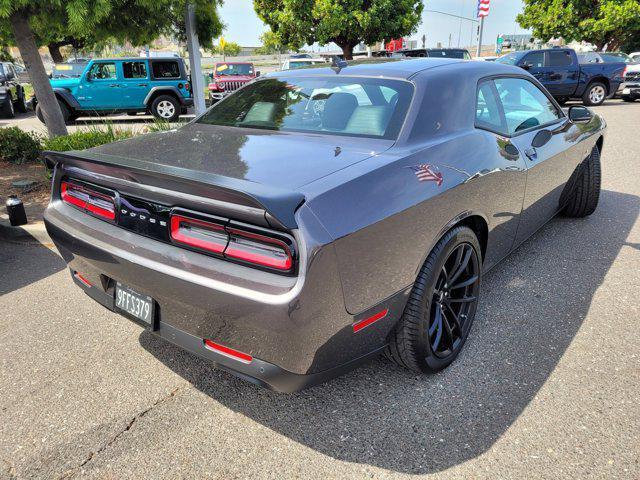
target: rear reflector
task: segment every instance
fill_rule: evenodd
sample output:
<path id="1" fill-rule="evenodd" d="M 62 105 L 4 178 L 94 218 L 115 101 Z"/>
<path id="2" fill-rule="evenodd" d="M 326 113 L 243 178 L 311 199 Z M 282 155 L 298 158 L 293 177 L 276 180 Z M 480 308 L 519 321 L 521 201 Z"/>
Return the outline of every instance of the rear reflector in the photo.
<path id="1" fill-rule="evenodd" d="M 213 223 L 177 215 L 171 215 L 170 228 L 171 237 L 175 242 L 210 252 L 219 254 L 223 253 L 228 243 L 229 238 L 223 226 Z"/>
<path id="2" fill-rule="evenodd" d="M 253 360 L 252 356 L 247 354 L 230 348 L 216 343 L 206 338 L 204 342 L 206 348 L 238 361 L 248 364 Z"/>
<path id="3" fill-rule="evenodd" d="M 92 287 L 92 284 L 84 277 L 78 272 L 74 272 L 74 277 L 77 279 L 86 286 L 88 287 Z"/>
<path id="4" fill-rule="evenodd" d="M 385 317 L 388 313 L 388 308 L 387 308 L 377 313 L 372 316 L 353 324 L 353 329 L 354 333 L 359 331 L 377 321 Z"/>
<path id="5" fill-rule="evenodd" d="M 115 221 L 115 206 L 113 198 L 105 194 L 100 193 L 85 186 L 69 182 L 61 181 L 61 198 L 63 202 L 75 206 L 101 218 L 111 221 Z"/>

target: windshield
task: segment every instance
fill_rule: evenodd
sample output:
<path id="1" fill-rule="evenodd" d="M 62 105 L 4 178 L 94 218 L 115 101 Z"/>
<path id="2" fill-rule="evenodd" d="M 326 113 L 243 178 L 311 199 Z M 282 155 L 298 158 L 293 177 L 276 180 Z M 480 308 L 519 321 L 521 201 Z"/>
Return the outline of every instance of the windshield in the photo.
<path id="1" fill-rule="evenodd" d="M 253 75 L 254 71 L 253 64 L 223 63 L 221 64 L 217 64 L 215 71 L 216 76 L 222 76 Z"/>
<path id="2" fill-rule="evenodd" d="M 633 59 L 625 53 L 621 52 L 616 52 L 614 53 L 601 53 L 600 55 L 604 62 L 607 63 L 623 62 L 626 63 L 633 63 Z"/>
<path id="3" fill-rule="evenodd" d="M 516 52 L 514 52 L 495 59 L 495 62 L 510 65 L 514 65 L 518 62 L 522 55 L 522 53 Z"/>
<path id="4" fill-rule="evenodd" d="M 321 62 L 313 61 L 290 61 L 289 64 L 289 69 L 293 69 L 305 67 L 314 65 L 319 63 Z"/>
<path id="5" fill-rule="evenodd" d="M 248 85 L 212 107 L 197 123 L 281 131 L 297 131 L 391 139 L 397 137 L 412 97 L 413 87 L 409 82 L 374 78 L 301 78 L 281 79 L 269 78 Z"/>

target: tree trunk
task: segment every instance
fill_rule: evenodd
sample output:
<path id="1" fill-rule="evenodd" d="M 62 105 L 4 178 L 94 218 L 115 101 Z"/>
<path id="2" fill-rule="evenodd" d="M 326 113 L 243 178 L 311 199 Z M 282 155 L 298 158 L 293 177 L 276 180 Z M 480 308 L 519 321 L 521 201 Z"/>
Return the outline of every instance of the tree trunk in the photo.
<path id="1" fill-rule="evenodd" d="M 339 45 L 343 52 L 343 56 L 344 60 L 352 60 L 353 58 L 353 51 L 354 45 L 348 44 L 339 44 Z"/>
<path id="2" fill-rule="evenodd" d="M 53 43 L 48 45 L 48 49 L 54 63 L 63 63 L 64 61 L 63 57 L 60 50 L 60 45 L 56 43 Z"/>
<path id="3" fill-rule="evenodd" d="M 59 104 L 51 86 L 36 44 L 34 35 L 29 24 L 28 15 L 24 10 L 15 10 L 10 17 L 11 27 L 19 50 L 30 77 L 37 100 L 41 107 L 47 128 L 50 137 L 67 135 L 67 130 Z"/>

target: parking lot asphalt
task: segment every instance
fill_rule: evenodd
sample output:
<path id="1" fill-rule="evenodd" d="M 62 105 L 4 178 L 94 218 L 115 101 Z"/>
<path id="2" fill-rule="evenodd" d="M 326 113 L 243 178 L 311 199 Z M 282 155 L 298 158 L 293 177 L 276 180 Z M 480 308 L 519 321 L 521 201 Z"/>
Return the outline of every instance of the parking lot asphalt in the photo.
<path id="1" fill-rule="evenodd" d="M 640 105 L 611 101 L 596 109 L 609 124 L 605 141 L 601 203 L 589 219 L 556 218 L 484 277 L 480 307 L 468 343 L 458 360 L 445 371 L 433 376 L 418 376 L 379 359 L 326 384 L 295 394 L 277 394 L 243 382 L 145 332 L 141 327 L 97 305 L 76 288 L 57 253 L 47 246 L 0 242 L 0 478 L 365 478 L 400 478 L 420 476 L 439 478 L 640 478 L 640 186 Z"/>

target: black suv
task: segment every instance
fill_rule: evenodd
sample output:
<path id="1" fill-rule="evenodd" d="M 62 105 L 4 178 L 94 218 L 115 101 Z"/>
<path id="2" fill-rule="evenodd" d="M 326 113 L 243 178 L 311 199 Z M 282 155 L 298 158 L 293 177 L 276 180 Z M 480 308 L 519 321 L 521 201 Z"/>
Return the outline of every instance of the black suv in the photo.
<path id="1" fill-rule="evenodd" d="M 18 74 L 13 63 L 6 62 L 0 62 L 0 117 L 9 118 L 13 118 L 16 111 L 22 113 L 27 111 L 26 99 L 23 87 L 18 82 Z"/>

